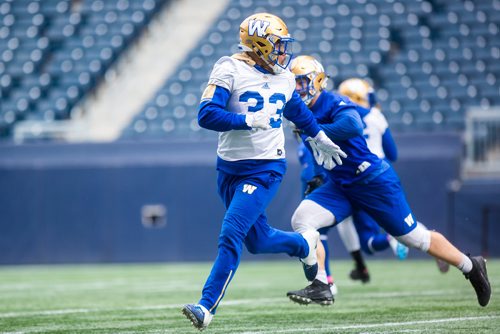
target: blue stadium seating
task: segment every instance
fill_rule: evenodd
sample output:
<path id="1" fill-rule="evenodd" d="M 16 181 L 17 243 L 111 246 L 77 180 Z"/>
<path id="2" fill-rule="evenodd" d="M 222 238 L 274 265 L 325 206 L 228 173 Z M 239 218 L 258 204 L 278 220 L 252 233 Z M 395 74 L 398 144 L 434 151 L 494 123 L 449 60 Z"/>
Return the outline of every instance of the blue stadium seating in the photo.
<path id="1" fill-rule="evenodd" d="M 227 9 L 207 32 L 198 45 L 188 56 L 185 62 L 157 93 L 155 98 L 144 107 L 143 112 L 134 119 L 122 136 L 127 138 L 184 136 L 201 138 L 213 135 L 208 131 L 196 127 L 197 103 L 193 103 L 193 98 L 201 95 L 212 66 L 219 57 L 236 52 L 238 39 L 237 28 L 242 19 L 257 11 L 267 11 L 283 17 L 296 40 L 299 53 L 309 53 L 319 58 L 336 84 L 351 76 L 371 77 L 375 87 L 379 92 L 379 100 L 394 131 L 414 131 L 461 130 L 464 125 L 464 114 L 467 107 L 478 105 L 486 107 L 500 104 L 499 86 L 497 82 L 500 72 L 498 26 L 500 15 L 499 1 L 487 0 L 478 2 L 437 0 L 417 1 L 334 0 L 285 2 L 268 0 L 243 0 L 231 2 Z M 175 110 L 179 110 L 179 106 L 183 106 L 182 117 L 175 117 Z M 160 106 L 154 103 L 160 97 L 167 102 Z M 144 115 L 149 112 L 155 116 L 149 119 Z M 159 128 L 154 123 L 166 125 Z"/>
<path id="2" fill-rule="evenodd" d="M 379 93 L 379 100 L 394 131 L 462 130 L 465 110 L 472 105 L 486 107 L 500 104 L 498 79 L 500 72 L 500 40 L 499 36 L 500 4 L 498 0 L 469 1 L 425 0 L 408 1 L 398 0 L 309 0 L 292 1 L 263 0 L 233 0 L 177 70 L 135 118 L 123 133 L 124 138 L 203 138 L 215 134 L 199 128 L 196 121 L 198 101 L 213 65 L 219 57 L 237 52 L 238 26 L 243 19 L 254 12 L 268 11 L 284 18 L 296 40 L 295 53 L 309 53 L 319 58 L 336 85 L 346 78 L 354 76 L 370 77 Z M 107 70 L 137 37 L 154 15 L 169 0 L 0 0 L 0 137 L 8 137 L 16 120 L 35 119 L 51 121 L 70 117 L 71 110 L 95 88 Z"/>
<path id="3" fill-rule="evenodd" d="M 30 119 L 45 120 L 49 121 L 68 118 L 73 107 L 96 87 L 106 71 L 119 56 L 134 40 L 155 14 L 169 0 L 42 0 L 0 0 L 0 86 L 0 137 L 9 136 L 14 123 L 19 120 Z"/>

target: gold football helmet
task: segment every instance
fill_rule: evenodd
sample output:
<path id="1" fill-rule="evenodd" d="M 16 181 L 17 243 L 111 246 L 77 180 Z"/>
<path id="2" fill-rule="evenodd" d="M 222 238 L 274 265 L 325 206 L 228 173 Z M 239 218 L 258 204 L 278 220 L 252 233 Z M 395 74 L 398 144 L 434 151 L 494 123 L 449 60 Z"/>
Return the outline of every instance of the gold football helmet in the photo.
<path id="1" fill-rule="evenodd" d="M 296 91 L 300 94 L 303 101 L 308 106 L 314 97 L 326 88 L 328 78 L 325 73 L 324 69 L 320 62 L 313 57 L 302 55 L 304 56 L 299 56 L 294 59 L 291 64 L 291 70 L 295 75 L 297 87 Z"/>
<path id="2" fill-rule="evenodd" d="M 346 96 L 353 102 L 361 106 L 369 109 L 376 104 L 375 98 L 374 91 L 371 85 L 365 80 L 358 78 L 351 78 L 344 81 L 339 85 L 338 90 L 338 94 Z"/>
<path id="3" fill-rule="evenodd" d="M 271 67 L 274 73 L 279 73 L 286 69 L 292 57 L 292 46 L 293 38 L 290 37 L 287 26 L 279 17 L 268 13 L 258 13 L 250 16 L 243 21 L 240 25 L 240 43 L 239 47 L 244 51 L 253 52 L 267 64 Z"/>

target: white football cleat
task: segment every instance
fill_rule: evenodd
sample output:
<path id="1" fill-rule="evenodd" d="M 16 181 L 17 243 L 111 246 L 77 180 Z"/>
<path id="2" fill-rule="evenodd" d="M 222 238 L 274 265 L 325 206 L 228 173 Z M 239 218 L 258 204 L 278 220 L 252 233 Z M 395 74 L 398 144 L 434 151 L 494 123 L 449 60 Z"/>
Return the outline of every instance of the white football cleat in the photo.
<path id="1" fill-rule="evenodd" d="M 199 304 L 187 304 L 182 308 L 182 312 L 191 322 L 194 327 L 201 331 L 205 329 L 210 323 L 213 317 L 213 316 L 203 305 Z"/>

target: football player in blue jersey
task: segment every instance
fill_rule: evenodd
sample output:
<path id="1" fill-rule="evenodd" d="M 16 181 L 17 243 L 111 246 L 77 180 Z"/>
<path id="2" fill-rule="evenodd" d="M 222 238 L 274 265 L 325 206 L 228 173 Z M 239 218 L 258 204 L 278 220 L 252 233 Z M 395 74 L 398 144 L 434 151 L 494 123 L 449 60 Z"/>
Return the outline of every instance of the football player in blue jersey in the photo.
<path id="1" fill-rule="evenodd" d="M 240 48 L 244 51 L 229 57 L 223 57 L 215 64 L 202 97 L 199 109 L 198 120 L 201 127 L 219 132 L 219 139 L 217 151 L 218 192 L 226 208 L 218 243 L 218 255 L 203 289 L 201 298 L 197 304 L 186 304 L 181 311 L 197 329 L 202 330 L 210 323 L 223 296 L 238 267 L 243 243 L 251 253 L 283 253 L 300 258 L 306 270 L 315 275 L 317 271 L 316 248 L 320 234 L 313 229 L 296 232 L 286 232 L 272 228 L 267 222 L 265 209 L 277 191 L 286 169 L 282 116 L 296 123 L 309 136 L 308 141 L 317 149 L 316 162 L 328 169 L 342 164 L 341 157 L 345 157 L 344 152 L 326 136 L 325 132 L 320 129 L 313 115 L 295 91 L 295 76 L 287 69 L 291 56 L 290 45 L 293 41 L 284 22 L 276 16 L 264 12 L 247 17 L 240 25 Z"/>
<path id="2" fill-rule="evenodd" d="M 296 75 L 296 89 L 313 113 L 321 127 L 330 138 L 335 141 L 348 156 L 342 164 L 326 172 L 327 181 L 302 200 L 292 217 L 292 226 L 295 231 L 307 231 L 335 225 L 351 215 L 354 210 L 362 210 L 368 214 L 388 233 L 407 246 L 422 250 L 432 256 L 457 267 L 471 283 L 476 293 L 478 302 L 482 306 L 487 306 L 492 292 L 487 276 L 486 261 L 482 256 L 470 257 L 461 252 L 441 234 L 435 231 L 430 231 L 417 222 L 406 200 L 399 178 L 389 163 L 370 152 L 363 134 L 363 124 L 359 112 L 352 108 L 343 108 L 350 100 L 327 91 L 320 85 L 315 84 L 316 78 L 324 76 L 323 68 L 315 58 L 307 56 L 296 58 L 290 67 Z M 324 248 L 318 243 L 318 261 L 320 265 L 316 278 L 304 289 L 288 292 L 287 296 L 293 301 L 302 304 L 316 303 L 326 305 L 331 304 L 333 299 L 324 268 Z M 319 154 L 314 144 L 310 146 L 314 155 Z"/>
<path id="3" fill-rule="evenodd" d="M 372 86 L 365 80 L 358 78 L 352 78 L 344 81 L 338 86 L 338 93 L 349 98 L 354 103 L 366 109 L 366 113 L 359 109 L 364 126 L 363 134 L 367 142 L 368 147 L 372 153 L 376 154 L 380 158 L 392 163 L 397 160 L 397 148 L 387 121 L 382 113 Z M 354 219 L 355 229 L 358 233 L 362 249 L 368 254 L 383 250 L 391 247 L 395 255 L 400 259 L 406 258 L 408 253 L 408 248 L 386 233 L 381 233 L 380 228 L 374 220 L 364 212 L 355 211 L 353 217 Z M 356 260 L 356 256 L 352 255 L 355 260 L 355 268 L 350 274 L 351 278 L 365 281 L 369 280 L 368 270 L 363 271 L 362 265 Z M 350 225 L 344 223 L 337 226 L 345 245 L 353 238 Z M 441 272 L 446 273 L 449 269 L 449 264 L 437 258 L 436 257 L 437 266 Z M 356 254 L 356 249 L 358 253 L 361 246 L 353 247 L 351 254 Z M 326 268 L 328 274 L 329 270 L 328 265 Z M 327 247 L 324 252 L 327 253 Z"/>
<path id="4" fill-rule="evenodd" d="M 361 210 L 353 210 L 353 215 L 347 218 L 340 224 L 336 225 L 340 237 L 355 263 L 355 267 L 350 273 L 351 280 L 361 280 L 364 284 L 370 280 L 369 273 L 361 253 L 361 249 L 369 255 L 390 248 L 399 259 L 406 259 L 408 252 L 408 247 L 400 243 L 392 236 L 382 231 L 379 225 L 367 214 Z M 386 119 L 377 105 L 374 90 L 367 81 L 359 78 L 353 78 L 343 81 L 338 88 L 338 93 L 349 98 L 352 102 L 364 108 L 357 108 L 364 125 L 363 134 L 367 142 L 368 148 L 381 159 L 385 159 L 389 162 L 394 162 L 397 158 L 397 149 Z M 327 176 L 321 168 L 314 168 L 313 156 L 303 143 L 298 147 L 299 153 L 299 159 L 303 168 L 302 173 L 302 181 L 305 185 L 305 196 L 323 184 Z M 325 250 L 325 267 L 328 283 L 333 286 L 333 280 L 329 266 L 328 232 L 330 228 L 319 229 L 321 241 Z M 298 75 L 302 74 L 303 70 L 298 66 L 294 68 Z M 317 68 L 315 72 L 323 73 L 322 68 Z M 312 73 L 308 68 L 305 72 Z M 301 57 L 297 57 L 300 62 Z"/>

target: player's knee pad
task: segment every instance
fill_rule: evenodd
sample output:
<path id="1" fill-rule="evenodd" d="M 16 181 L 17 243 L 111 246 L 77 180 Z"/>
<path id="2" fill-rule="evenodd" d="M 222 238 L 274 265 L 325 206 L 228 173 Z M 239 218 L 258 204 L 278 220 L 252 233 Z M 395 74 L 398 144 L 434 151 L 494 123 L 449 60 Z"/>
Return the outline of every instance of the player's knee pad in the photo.
<path id="1" fill-rule="evenodd" d="M 305 199 L 301 202 L 299 206 L 295 211 L 292 217 L 291 222 L 293 230 L 297 232 L 302 233 L 310 229 L 318 230 L 320 228 L 332 225 L 335 219 L 332 213 L 320 205 L 313 201 Z"/>
<path id="2" fill-rule="evenodd" d="M 429 230 L 428 230 L 420 224 L 417 224 L 416 228 L 410 232 L 406 234 L 401 236 L 395 237 L 398 241 L 409 247 L 417 248 L 425 252 L 427 252 L 430 246 L 431 240 L 431 234 Z"/>

